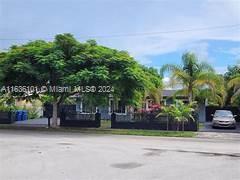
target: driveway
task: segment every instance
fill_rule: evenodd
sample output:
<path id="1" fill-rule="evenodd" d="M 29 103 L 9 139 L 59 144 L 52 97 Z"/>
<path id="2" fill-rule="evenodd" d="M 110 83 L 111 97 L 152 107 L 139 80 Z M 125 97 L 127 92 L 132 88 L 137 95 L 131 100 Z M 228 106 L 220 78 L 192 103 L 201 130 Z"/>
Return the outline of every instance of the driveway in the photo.
<path id="1" fill-rule="evenodd" d="M 240 124 L 238 121 L 237 126 L 237 128 L 236 129 L 220 128 L 212 128 L 211 123 L 212 122 L 205 122 L 203 127 L 202 127 L 198 130 L 201 132 L 212 132 L 227 133 L 240 133 Z"/>
<path id="2" fill-rule="evenodd" d="M 0 130 L 0 179 L 9 180 L 49 180 L 56 179 L 61 180 L 65 179 L 74 180 L 158 180 L 190 179 L 199 180 L 205 179 L 212 180 L 236 180 L 240 179 L 240 171 L 239 167 L 240 161 L 240 138 L 225 139 L 211 138 L 174 138 L 134 136 L 104 135 L 58 132 L 25 131 L 19 130 Z"/>

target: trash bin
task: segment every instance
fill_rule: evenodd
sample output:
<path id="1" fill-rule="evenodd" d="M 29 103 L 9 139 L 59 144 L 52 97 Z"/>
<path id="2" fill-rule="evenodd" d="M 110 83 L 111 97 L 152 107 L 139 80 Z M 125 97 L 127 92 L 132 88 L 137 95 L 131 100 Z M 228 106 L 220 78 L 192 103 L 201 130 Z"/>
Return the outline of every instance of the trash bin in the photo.
<path id="1" fill-rule="evenodd" d="M 22 121 L 29 119 L 28 118 L 28 112 L 25 110 L 23 110 L 22 113 Z"/>
<path id="2" fill-rule="evenodd" d="M 22 110 L 17 110 L 16 113 L 16 121 L 21 121 L 22 119 Z"/>

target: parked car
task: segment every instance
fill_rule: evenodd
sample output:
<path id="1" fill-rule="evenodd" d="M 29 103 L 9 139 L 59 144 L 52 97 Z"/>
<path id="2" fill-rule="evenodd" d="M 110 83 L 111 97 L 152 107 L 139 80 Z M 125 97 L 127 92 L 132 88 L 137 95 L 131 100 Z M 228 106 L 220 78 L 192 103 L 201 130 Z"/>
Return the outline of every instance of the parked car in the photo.
<path id="1" fill-rule="evenodd" d="M 212 122 L 212 126 L 213 128 L 218 127 L 235 128 L 236 128 L 236 121 L 235 119 L 236 115 L 232 115 L 234 114 L 230 111 L 226 110 L 216 110 L 214 114 L 212 114 L 213 118 Z"/>

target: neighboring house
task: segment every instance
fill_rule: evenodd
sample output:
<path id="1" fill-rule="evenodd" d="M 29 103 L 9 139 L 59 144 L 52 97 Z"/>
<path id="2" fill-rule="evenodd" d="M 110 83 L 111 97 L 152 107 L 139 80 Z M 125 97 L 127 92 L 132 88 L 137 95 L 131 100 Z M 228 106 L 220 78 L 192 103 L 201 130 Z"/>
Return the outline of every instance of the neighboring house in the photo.
<path id="1" fill-rule="evenodd" d="M 174 99 L 182 100 L 183 102 L 188 103 L 188 97 L 184 95 L 176 95 L 177 90 L 163 90 L 162 93 L 161 100 L 161 104 L 164 105 L 170 105 L 174 103 Z"/>
<path id="2" fill-rule="evenodd" d="M 161 108 L 161 105 L 154 100 L 154 99 L 149 96 L 148 95 L 145 99 L 145 101 L 143 103 L 142 108 L 141 110 L 146 112 L 157 111 Z"/>
<path id="3" fill-rule="evenodd" d="M 84 103 L 82 99 L 78 96 L 73 96 L 78 99 L 77 100 L 76 107 L 76 111 L 81 112 L 95 112 L 98 108 L 102 116 L 102 119 L 110 119 L 112 111 L 113 112 L 121 114 L 126 114 L 129 112 L 134 112 L 133 107 L 125 105 L 121 100 L 115 101 L 112 95 L 109 95 L 108 105 L 95 107 L 89 107 L 88 104 Z M 161 104 L 164 105 L 168 105 L 173 104 L 174 98 L 182 100 L 187 103 L 188 101 L 188 97 L 180 95 L 176 95 L 175 97 L 175 94 L 177 90 L 163 90 L 161 98 Z M 154 107 L 158 105 L 159 109 L 160 107 L 161 106 L 157 104 L 156 105 L 154 99 L 149 96 L 148 95 L 145 99 L 145 101 L 143 101 L 142 106 L 140 109 L 142 111 L 150 111 L 155 108 L 157 107 Z"/>
<path id="4" fill-rule="evenodd" d="M 163 90 L 162 93 L 161 104 L 164 105 L 170 105 L 174 103 L 174 99 L 182 100 L 184 103 L 188 103 L 189 102 L 188 97 L 189 96 L 181 95 L 176 95 L 177 90 Z M 205 111 L 206 105 L 203 103 L 199 104 L 198 103 L 198 107 L 196 111 L 196 112 L 198 115 L 199 122 L 204 122 L 207 120 L 205 119 L 206 109 Z"/>
<path id="5" fill-rule="evenodd" d="M 101 114 L 101 118 L 104 119 L 111 119 L 111 114 L 114 112 L 120 114 L 126 114 L 130 111 L 130 107 L 126 106 L 121 100 L 115 101 L 112 95 L 109 95 L 108 104 L 103 106 L 94 107 L 88 106 L 90 105 L 85 102 L 84 102 L 83 98 L 80 97 L 82 96 L 74 95 L 73 98 L 76 98 L 76 110 L 77 112 L 92 113 L 97 111 L 98 109 Z"/>

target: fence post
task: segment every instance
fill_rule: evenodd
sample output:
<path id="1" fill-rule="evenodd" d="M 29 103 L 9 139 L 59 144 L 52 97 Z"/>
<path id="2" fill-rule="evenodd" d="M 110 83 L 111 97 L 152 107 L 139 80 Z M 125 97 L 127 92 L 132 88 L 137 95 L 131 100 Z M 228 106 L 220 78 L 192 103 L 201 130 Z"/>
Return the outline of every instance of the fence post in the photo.
<path id="1" fill-rule="evenodd" d="M 50 118 L 52 117 L 48 116 L 48 127 L 49 129 L 51 125 L 50 124 Z"/>
<path id="2" fill-rule="evenodd" d="M 167 115 L 167 129 L 166 129 L 168 132 L 169 128 L 169 115 Z"/>
<path id="3" fill-rule="evenodd" d="M 96 127 L 100 127 L 101 125 L 101 112 L 100 114 L 97 110 L 97 114 L 96 112 L 95 115 Z"/>
<path id="4" fill-rule="evenodd" d="M 116 114 L 113 112 L 111 115 L 111 128 L 114 128 L 115 126 L 116 118 Z"/>
<path id="5" fill-rule="evenodd" d="M 61 109 L 60 116 L 60 126 L 62 126 L 63 125 L 65 121 L 66 111 L 64 107 Z"/>

